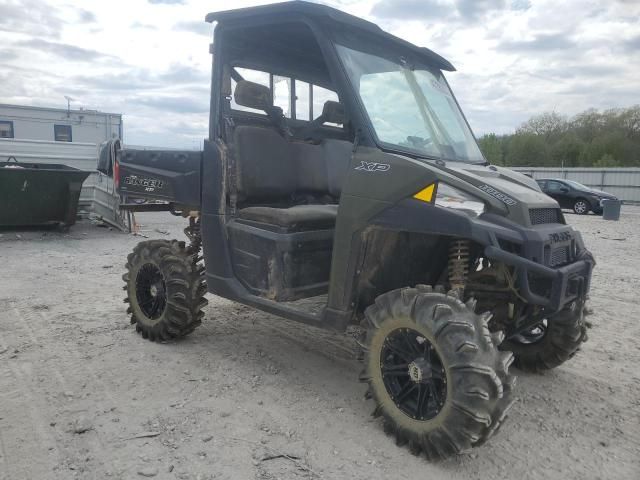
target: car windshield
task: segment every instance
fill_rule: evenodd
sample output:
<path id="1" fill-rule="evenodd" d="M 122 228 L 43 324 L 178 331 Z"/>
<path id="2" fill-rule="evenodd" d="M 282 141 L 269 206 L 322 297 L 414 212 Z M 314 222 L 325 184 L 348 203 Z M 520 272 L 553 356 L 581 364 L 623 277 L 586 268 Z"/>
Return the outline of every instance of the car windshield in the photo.
<path id="1" fill-rule="evenodd" d="M 369 54 L 337 44 L 337 50 L 355 89 L 359 94 L 379 141 L 390 146 L 428 157 L 472 163 L 484 163 L 485 161 L 469 127 L 465 120 L 441 71 L 435 68 L 409 65 L 401 56 L 394 62 L 391 55 L 381 56 Z"/>

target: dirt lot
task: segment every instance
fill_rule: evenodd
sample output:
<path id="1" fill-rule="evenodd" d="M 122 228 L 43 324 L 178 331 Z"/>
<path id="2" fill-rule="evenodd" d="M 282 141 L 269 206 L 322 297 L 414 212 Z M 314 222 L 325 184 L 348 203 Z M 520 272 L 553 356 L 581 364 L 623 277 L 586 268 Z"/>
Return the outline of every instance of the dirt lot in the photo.
<path id="1" fill-rule="evenodd" d="M 354 343 L 345 336 L 312 329 L 210 296 L 205 323 L 191 337 L 175 343 L 155 344 L 140 339 L 125 315 L 121 277 L 125 256 L 140 239 L 82 222 L 66 234 L 38 231 L 0 233 L 0 479 L 133 479 L 145 476 L 161 479 L 456 479 L 640 479 L 640 323 L 637 312 L 640 284 L 640 207 L 624 207 L 621 222 L 606 222 L 596 216 L 567 218 L 581 230 L 599 262 L 593 279 L 590 340 L 571 362 L 545 375 L 519 374 L 516 405 L 503 429 L 488 445 L 449 461 L 431 464 L 399 447 L 383 433 L 380 423 L 370 416 L 372 404 L 363 398 L 365 387 L 357 382 L 360 365 L 354 358 Z M 180 223 L 163 213 L 139 217 L 154 238 L 180 238 Z"/>

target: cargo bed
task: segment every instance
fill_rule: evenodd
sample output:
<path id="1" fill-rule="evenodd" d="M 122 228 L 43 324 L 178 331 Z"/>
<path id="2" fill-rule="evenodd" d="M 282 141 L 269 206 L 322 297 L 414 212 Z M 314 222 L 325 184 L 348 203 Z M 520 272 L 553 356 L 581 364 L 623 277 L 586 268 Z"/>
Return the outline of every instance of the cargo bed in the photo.
<path id="1" fill-rule="evenodd" d="M 202 152 L 198 151 L 166 150 L 125 148 L 117 152 L 117 172 L 120 194 L 127 198 L 127 202 L 137 199 L 165 202 L 181 208 L 199 209 L 201 187 L 200 183 L 202 163 Z M 148 210 L 143 205 L 136 210 Z"/>

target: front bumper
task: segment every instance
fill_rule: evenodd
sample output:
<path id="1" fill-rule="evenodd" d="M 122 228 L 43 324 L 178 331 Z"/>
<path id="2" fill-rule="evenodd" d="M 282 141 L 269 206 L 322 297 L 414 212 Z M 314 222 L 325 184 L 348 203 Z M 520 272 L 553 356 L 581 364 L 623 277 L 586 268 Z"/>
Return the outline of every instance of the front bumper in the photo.
<path id="1" fill-rule="evenodd" d="M 539 305 L 555 312 L 562 309 L 565 305 L 576 299 L 583 297 L 589 290 L 591 275 L 595 263 L 590 253 L 586 250 L 581 251 L 583 258 L 562 267 L 552 268 L 535 262 L 489 245 L 484 251 L 487 258 L 515 267 L 517 276 L 517 285 L 520 295 L 531 304 Z M 537 290 L 531 283 L 535 282 L 538 286 Z"/>
<path id="2" fill-rule="evenodd" d="M 597 215 L 601 215 L 603 213 L 603 209 L 604 205 L 603 204 L 604 198 L 602 199 L 596 198 L 591 201 L 591 209 L 593 213 Z"/>
<path id="3" fill-rule="evenodd" d="M 544 307 L 547 312 L 555 312 L 560 310 L 566 305 L 577 299 L 584 297 L 588 293 L 595 261 L 590 252 L 586 249 L 580 234 L 568 225 L 560 224 L 547 224 L 530 227 L 523 227 L 499 218 L 491 218 L 503 227 L 510 226 L 508 230 L 494 230 L 489 236 L 491 241 L 484 247 L 484 254 L 487 258 L 514 267 L 516 274 L 516 285 L 521 296 L 530 304 Z"/>

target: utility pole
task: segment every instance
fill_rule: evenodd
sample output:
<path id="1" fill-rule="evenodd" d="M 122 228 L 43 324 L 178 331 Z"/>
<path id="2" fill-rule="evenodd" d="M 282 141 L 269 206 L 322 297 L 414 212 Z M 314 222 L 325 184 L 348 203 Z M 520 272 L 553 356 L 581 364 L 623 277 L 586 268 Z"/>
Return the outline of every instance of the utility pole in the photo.
<path id="1" fill-rule="evenodd" d="M 66 95 L 64 97 L 67 101 L 67 118 L 71 117 L 70 116 L 70 103 L 73 99 L 73 98 Z"/>

